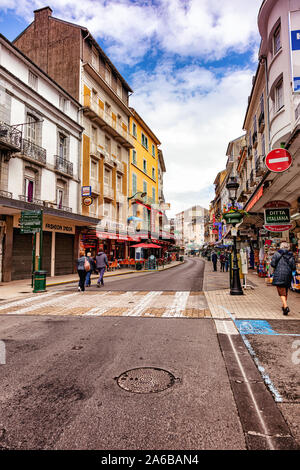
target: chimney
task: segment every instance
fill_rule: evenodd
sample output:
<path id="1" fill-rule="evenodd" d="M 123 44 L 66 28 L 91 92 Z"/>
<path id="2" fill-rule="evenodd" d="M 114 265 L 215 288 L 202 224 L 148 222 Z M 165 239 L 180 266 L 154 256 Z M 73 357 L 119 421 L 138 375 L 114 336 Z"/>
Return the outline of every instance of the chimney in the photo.
<path id="1" fill-rule="evenodd" d="M 48 18 L 48 17 L 52 16 L 52 10 L 49 6 L 39 9 L 35 10 L 34 13 L 34 20 L 36 21 L 47 20 Z"/>

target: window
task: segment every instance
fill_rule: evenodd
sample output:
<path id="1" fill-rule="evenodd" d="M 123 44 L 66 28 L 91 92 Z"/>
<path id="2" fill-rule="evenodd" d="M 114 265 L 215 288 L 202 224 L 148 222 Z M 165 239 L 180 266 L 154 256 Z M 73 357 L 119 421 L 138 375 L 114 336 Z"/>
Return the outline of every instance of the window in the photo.
<path id="1" fill-rule="evenodd" d="M 148 139 L 142 132 L 141 138 L 142 136 L 141 141 L 142 145 L 148 150 Z"/>
<path id="2" fill-rule="evenodd" d="M 119 174 L 117 177 L 117 184 L 116 182 L 117 190 L 118 192 L 122 192 L 122 178 Z"/>
<path id="3" fill-rule="evenodd" d="M 63 205 L 63 199 L 64 193 L 63 189 L 59 188 L 57 188 L 57 192 L 56 199 L 57 208 L 61 209 Z"/>
<path id="4" fill-rule="evenodd" d="M 117 80 L 117 94 L 121 99 L 122 97 L 122 85 L 120 81 L 121 80 Z"/>
<path id="5" fill-rule="evenodd" d="M 67 150 L 67 138 L 63 134 L 59 133 L 59 156 L 61 159 L 65 159 L 66 158 Z"/>
<path id="6" fill-rule="evenodd" d="M 257 124 L 256 115 L 254 115 L 253 122 L 253 133 L 255 134 L 257 131 Z"/>
<path id="7" fill-rule="evenodd" d="M 97 143 L 97 128 L 93 126 L 92 127 L 92 143 L 93 141 L 96 145 Z"/>
<path id="8" fill-rule="evenodd" d="M 147 182 L 145 181 L 143 181 L 143 192 L 147 194 Z"/>
<path id="9" fill-rule="evenodd" d="M 275 112 L 279 111 L 284 105 L 283 96 L 283 81 L 281 80 L 275 89 Z"/>
<path id="10" fill-rule="evenodd" d="M 260 98 L 260 113 L 263 114 L 264 112 L 264 95 L 263 92 Z"/>
<path id="11" fill-rule="evenodd" d="M 31 142 L 36 143 L 37 137 L 37 119 L 33 116 L 29 114 L 27 114 L 27 119 L 26 126 L 27 130 L 26 132 L 27 140 L 29 140 Z"/>
<path id="12" fill-rule="evenodd" d="M 280 24 L 276 29 L 273 36 L 273 55 L 277 55 L 275 54 L 280 50 L 281 46 L 281 29 Z"/>
<path id="13" fill-rule="evenodd" d="M 155 169 L 156 168 L 152 167 L 152 179 L 156 180 L 155 179 Z"/>
<path id="14" fill-rule="evenodd" d="M 107 137 L 105 135 L 105 150 L 109 153 L 111 153 L 111 140 Z"/>
<path id="15" fill-rule="evenodd" d="M 106 66 L 105 71 L 105 79 L 108 84 L 111 85 L 111 73 L 110 69 Z"/>
<path id="16" fill-rule="evenodd" d="M 98 55 L 96 51 L 92 50 L 92 66 L 96 69 L 98 69 Z"/>
<path id="17" fill-rule="evenodd" d="M 104 216 L 109 217 L 111 216 L 111 204 L 109 202 L 105 201 L 104 204 Z"/>
<path id="18" fill-rule="evenodd" d="M 152 187 L 152 198 L 154 204 L 156 200 L 156 191 L 154 187 Z"/>
<path id="19" fill-rule="evenodd" d="M 122 152 L 121 147 L 119 146 L 117 146 L 117 156 L 118 160 L 120 160 L 121 162 Z"/>
<path id="20" fill-rule="evenodd" d="M 28 77 L 28 82 L 29 86 L 36 90 L 37 90 L 38 81 L 38 77 L 34 73 L 29 70 Z"/>
<path id="21" fill-rule="evenodd" d="M 107 169 L 105 169 L 104 176 L 104 184 L 108 185 L 110 188 L 111 184 L 111 171 Z"/>
<path id="22" fill-rule="evenodd" d="M 147 160 L 145 159 L 143 159 L 143 170 L 146 174 L 147 172 Z"/>
<path id="23" fill-rule="evenodd" d="M 155 146 L 156 145 L 152 144 L 152 156 L 155 157 Z"/>
<path id="24" fill-rule="evenodd" d="M 135 173 L 133 173 L 132 176 L 132 195 L 136 194 L 137 190 L 137 177 Z"/>
<path id="25" fill-rule="evenodd" d="M 33 180 L 26 177 L 25 180 L 25 194 L 26 200 L 27 202 L 31 202 L 33 201 L 34 193 L 34 182 Z"/>
<path id="26" fill-rule="evenodd" d="M 135 138 L 137 137 L 137 127 L 135 123 L 133 121 L 132 126 L 132 133 Z"/>
<path id="27" fill-rule="evenodd" d="M 137 165 L 136 150 L 132 150 L 132 163 L 135 165 Z"/>
<path id="28" fill-rule="evenodd" d="M 91 160 L 91 178 L 95 180 L 99 179 L 98 178 L 98 162 L 94 160 Z"/>

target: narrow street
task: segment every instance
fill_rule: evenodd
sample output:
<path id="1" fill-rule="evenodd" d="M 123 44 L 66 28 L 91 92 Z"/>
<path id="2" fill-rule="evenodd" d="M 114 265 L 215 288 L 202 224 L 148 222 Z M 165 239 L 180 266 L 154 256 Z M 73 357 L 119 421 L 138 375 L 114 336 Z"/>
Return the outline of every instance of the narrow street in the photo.
<path id="1" fill-rule="evenodd" d="M 297 380 L 297 365 L 293 365 L 286 352 L 300 333 L 299 316 L 295 314 L 293 321 L 284 321 L 281 315 L 272 323 L 274 330 L 292 336 L 246 336 L 261 358 L 278 394 L 272 395 L 231 316 L 212 314 L 211 300 L 213 294 L 226 295 L 227 273 L 212 273 L 210 264 L 199 258 L 189 258 L 184 264 L 160 273 L 123 276 L 105 280 L 105 288 L 99 289 L 94 285 L 84 293 L 77 292 L 77 284 L 53 287 L 46 293 L 0 303 L 1 324 L 0 337 L 6 346 L 6 365 L 0 365 L 1 417 L 1 449 L 121 449 L 125 450 L 152 449 L 188 450 L 229 449 L 296 449 L 299 444 L 299 384 Z M 277 374 L 288 365 L 290 381 L 284 384 Z M 278 361 L 268 359 L 270 344 Z M 211 291 L 214 277 L 216 291 Z M 203 284 L 211 289 L 204 293 Z M 278 395 L 285 400 L 277 402 Z"/>

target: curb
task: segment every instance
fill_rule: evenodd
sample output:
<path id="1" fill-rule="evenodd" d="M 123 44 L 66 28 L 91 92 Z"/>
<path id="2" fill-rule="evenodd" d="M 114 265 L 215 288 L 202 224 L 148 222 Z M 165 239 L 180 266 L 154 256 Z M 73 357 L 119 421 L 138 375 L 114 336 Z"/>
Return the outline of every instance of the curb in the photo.
<path id="1" fill-rule="evenodd" d="M 173 268 L 177 267 L 185 263 L 187 261 L 184 261 L 172 266 L 169 266 L 159 270 L 153 272 L 149 271 L 143 271 L 139 272 L 137 271 L 133 271 L 118 273 L 112 273 L 106 274 L 106 278 L 109 277 L 119 276 L 133 274 L 144 274 L 145 272 L 149 274 L 156 274 L 163 271 Z M 78 278 L 75 279 L 48 284 L 46 284 L 46 288 L 61 285 L 67 284 L 71 284 L 78 281 Z"/>

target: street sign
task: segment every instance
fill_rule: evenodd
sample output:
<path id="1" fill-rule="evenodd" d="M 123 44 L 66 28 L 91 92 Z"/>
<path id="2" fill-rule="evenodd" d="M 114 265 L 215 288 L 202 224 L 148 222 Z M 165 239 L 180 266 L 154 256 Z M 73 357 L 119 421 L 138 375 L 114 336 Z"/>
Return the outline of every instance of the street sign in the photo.
<path id="1" fill-rule="evenodd" d="M 292 163 L 292 159 L 291 154 L 286 150 L 281 148 L 279 149 L 275 149 L 270 152 L 266 157 L 265 162 L 268 169 L 273 172 L 283 172 L 287 170 L 288 170 Z"/>
<path id="2" fill-rule="evenodd" d="M 41 231 L 43 226 L 43 220 L 42 213 L 41 209 L 36 211 L 22 211 L 21 213 L 20 224 L 20 229 L 22 234 L 29 233 L 37 233 Z"/>
<path id="3" fill-rule="evenodd" d="M 87 197 L 91 196 L 91 186 L 82 186 L 81 191 L 82 198 L 83 197 Z"/>

